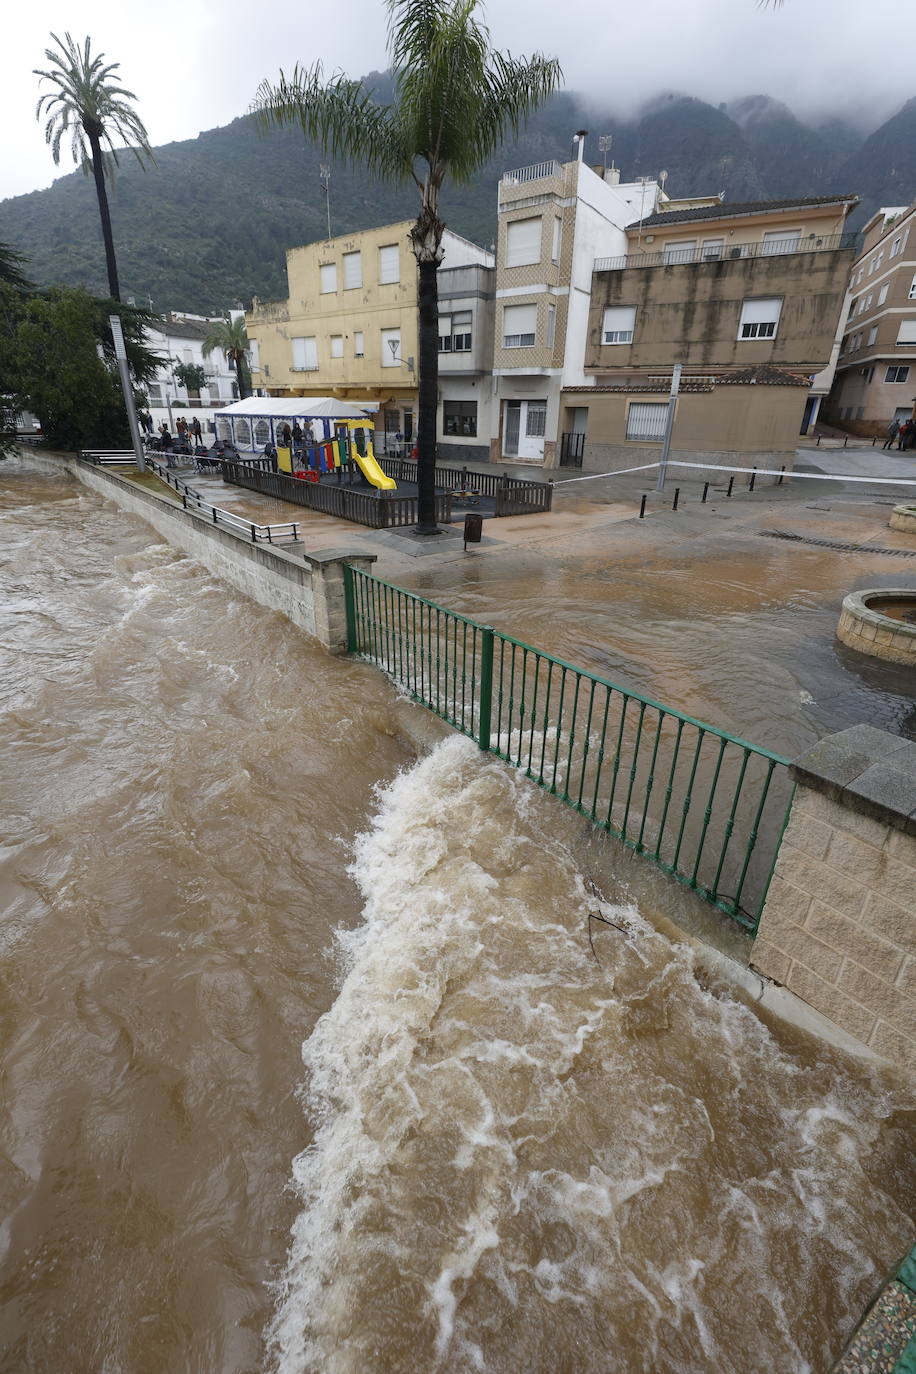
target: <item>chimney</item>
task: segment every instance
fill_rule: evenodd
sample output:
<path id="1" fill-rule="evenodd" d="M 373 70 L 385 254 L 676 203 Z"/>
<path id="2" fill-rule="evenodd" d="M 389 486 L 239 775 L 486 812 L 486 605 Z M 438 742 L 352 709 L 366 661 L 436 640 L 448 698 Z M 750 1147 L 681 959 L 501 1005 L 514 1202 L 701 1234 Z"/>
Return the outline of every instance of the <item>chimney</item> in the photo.
<path id="1" fill-rule="evenodd" d="M 584 159 L 585 140 L 588 130 L 578 130 L 574 136 L 573 145 L 577 160 L 581 163 Z"/>
<path id="2" fill-rule="evenodd" d="M 605 170 L 604 175 L 605 182 L 611 185 L 616 186 L 620 184 L 620 172 L 613 163 L 610 168 Z"/>

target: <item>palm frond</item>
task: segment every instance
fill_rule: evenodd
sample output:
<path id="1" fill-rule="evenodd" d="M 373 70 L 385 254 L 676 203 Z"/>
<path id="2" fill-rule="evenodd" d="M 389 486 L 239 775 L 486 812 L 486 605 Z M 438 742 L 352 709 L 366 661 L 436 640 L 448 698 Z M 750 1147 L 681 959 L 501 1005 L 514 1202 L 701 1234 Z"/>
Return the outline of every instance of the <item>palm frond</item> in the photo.
<path id="1" fill-rule="evenodd" d="M 155 160 L 144 125 L 129 102 L 136 99 L 136 95 L 114 79 L 120 63 L 104 63 L 103 54 L 91 54 L 91 40 L 87 37 L 80 48 L 69 33 L 62 38 L 52 32 L 51 37 L 57 47 L 44 50 L 49 69 L 35 69 L 35 74 L 52 88 L 41 95 L 36 108 L 36 118 L 46 118 L 45 133 L 56 166 L 59 162 L 62 140 L 69 135 L 72 158 L 88 172 L 92 157 L 87 135 L 106 143 L 113 154 L 112 134 L 132 150 L 140 165 Z M 104 161 L 104 171 L 110 176 L 113 163 L 109 157 Z"/>
<path id="2" fill-rule="evenodd" d="M 411 162 L 397 117 L 392 110 L 375 104 L 363 84 L 338 73 L 325 82 L 320 62 L 309 70 L 297 64 L 289 78 L 281 71 L 278 83 L 261 82 L 251 108 L 263 130 L 273 125 L 299 124 L 306 136 L 351 165 L 363 165 L 376 175 L 402 182 L 411 176 Z"/>

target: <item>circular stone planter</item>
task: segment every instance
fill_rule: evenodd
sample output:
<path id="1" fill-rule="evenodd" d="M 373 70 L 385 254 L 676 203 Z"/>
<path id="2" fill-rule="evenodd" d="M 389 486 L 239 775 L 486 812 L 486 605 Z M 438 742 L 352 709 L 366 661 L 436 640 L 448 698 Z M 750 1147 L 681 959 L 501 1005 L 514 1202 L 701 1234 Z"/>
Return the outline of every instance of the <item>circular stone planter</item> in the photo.
<path id="1" fill-rule="evenodd" d="M 848 595 L 844 598 L 836 635 L 842 643 L 860 652 L 895 663 L 916 667 L 916 589 L 870 589 Z"/>
<path id="2" fill-rule="evenodd" d="M 916 503 L 901 504 L 894 507 L 889 520 L 890 528 L 916 535 Z"/>

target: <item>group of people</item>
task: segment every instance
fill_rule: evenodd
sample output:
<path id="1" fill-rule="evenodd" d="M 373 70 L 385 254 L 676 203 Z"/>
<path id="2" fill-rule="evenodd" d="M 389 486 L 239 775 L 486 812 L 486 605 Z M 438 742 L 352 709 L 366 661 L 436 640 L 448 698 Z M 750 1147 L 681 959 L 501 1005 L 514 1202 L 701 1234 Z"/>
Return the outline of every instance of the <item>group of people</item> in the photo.
<path id="1" fill-rule="evenodd" d="M 883 449 L 892 449 L 896 440 L 898 450 L 906 450 L 916 447 L 916 424 L 912 419 L 906 420 L 901 424 L 895 417 L 887 428 L 887 436 Z"/>

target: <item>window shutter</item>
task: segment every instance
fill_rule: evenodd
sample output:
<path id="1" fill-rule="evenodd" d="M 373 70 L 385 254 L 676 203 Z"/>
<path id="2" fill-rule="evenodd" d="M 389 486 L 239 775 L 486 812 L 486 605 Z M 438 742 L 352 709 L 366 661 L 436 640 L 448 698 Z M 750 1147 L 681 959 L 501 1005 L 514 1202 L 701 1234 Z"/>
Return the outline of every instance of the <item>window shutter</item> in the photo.
<path id="1" fill-rule="evenodd" d="M 541 254 L 541 217 L 510 222 L 507 226 L 506 266 L 510 267 L 539 263 Z"/>
<path id="2" fill-rule="evenodd" d="M 320 290 L 321 294 L 335 293 L 337 289 L 337 285 L 336 264 L 332 263 L 319 266 L 320 280 Z"/>
<path id="3" fill-rule="evenodd" d="M 631 306 L 621 306 L 619 307 L 607 307 L 604 312 L 602 338 L 603 344 L 615 344 L 628 343 L 632 341 L 635 320 L 636 308 Z"/>
<path id="4" fill-rule="evenodd" d="M 344 290 L 362 287 L 361 263 L 361 253 L 357 251 L 343 254 L 344 280 Z"/>
<path id="5" fill-rule="evenodd" d="M 379 280 L 381 284 L 399 282 L 399 245 L 388 245 L 379 248 Z"/>
<path id="6" fill-rule="evenodd" d="M 902 321 L 899 326 L 898 335 L 896 341 L 898 345 L 903 344 L 916 344 L 916 319 L 912 319 Z"/>
<path id="7" fill-rule="evenodd" d="M 537 322 L 537 305 L 506 306 L 503 310 L 503 342 L 505 347 L 529 346 L 535 342 Z"/>
<path id="8" fill-rule="evenodd" d="M 291 339 L 292 347 L 292 364 L 293 368 L 301 368 L 306 366 L 306 339 L 299 337 L 295 337 Z"/>
<path id="9" fill-rule="evenodd" d="M 305 366 L 309 368 L 318 368 L 317 341 L 315 337 L 308 337 L 303 340 L 305 347 Z"/>

